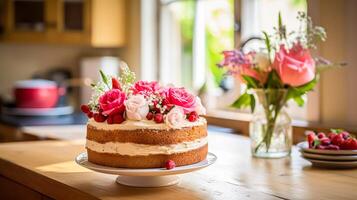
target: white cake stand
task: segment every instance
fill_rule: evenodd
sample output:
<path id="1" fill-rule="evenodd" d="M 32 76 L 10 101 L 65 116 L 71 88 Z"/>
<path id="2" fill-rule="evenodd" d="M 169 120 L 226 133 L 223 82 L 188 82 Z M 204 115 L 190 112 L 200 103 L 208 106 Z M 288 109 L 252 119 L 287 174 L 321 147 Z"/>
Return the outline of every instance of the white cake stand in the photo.
<path id="1" fill-rule="evenodd" d="M 177 175 L 194 171 L 204 168 L 214 163 L 218 158 L 212 153 L 208 153 L 207 158 L 201 162 L 190 165 L 176 167 L 170 170 L 163 168 L 138 169 L 118 168 L 104 166 L 95 164 L 88 161 L 87 153 L 83 152 L 75 158 L 76 163 L 82 166 L 91 170 L 107 174 L 112 174 L 119 175 L 116 180 L 117 183 L 124 185 L 138 187 L 160 187 L 173 185 L 179 183 L 180 179 Z"/>

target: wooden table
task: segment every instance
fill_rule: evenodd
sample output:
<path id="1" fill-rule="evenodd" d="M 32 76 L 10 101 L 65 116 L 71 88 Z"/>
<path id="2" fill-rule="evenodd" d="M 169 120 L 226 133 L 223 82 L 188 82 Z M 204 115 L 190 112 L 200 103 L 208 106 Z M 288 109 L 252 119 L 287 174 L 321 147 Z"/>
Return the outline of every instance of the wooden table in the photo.
<path id="1" fill-rule="evenodd" d="M 163 199 L 167 200 L 174 199 L 357 199 L 357 170 L 326 170 L 312 168 L 308 162 L 300 158 L 298 151 L 294 148 L 292 158 L 276 159 L 257 159 L 251 157 L 249 142 L 247 138 L 233 134 L 210 131 L 209 136 L 209 149 L 218 156 L 217 163 L 203 170 L 183 175 L 181 183 L 175 186 L 159 188 L 133 188 L 119 185 L 115 183 L 116 176 L 103 174 L 90 171 L 78 165 L 73 161 L 75 156 L 84 150 L 84 141 L 50 141 L 28 142 L 0 144 L 0 199 L 13 199 L 17 198 L 28 199 L 47 199 L 51 198 L 58 199 Z"/>

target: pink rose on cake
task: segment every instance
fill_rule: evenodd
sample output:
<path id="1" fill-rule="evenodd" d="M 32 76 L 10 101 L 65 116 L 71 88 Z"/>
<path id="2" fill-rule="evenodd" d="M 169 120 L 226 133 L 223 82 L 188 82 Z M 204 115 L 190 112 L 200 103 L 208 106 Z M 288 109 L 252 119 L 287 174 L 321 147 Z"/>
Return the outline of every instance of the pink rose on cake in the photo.
<path id="1" fill-rule="evenodd" d="M 195 110 L 196 106 L 196 97 L 192 94 L 188 92 L 185 88 L 181 88 L 171 87 L 167 89 L 166 94 L 166 98 L 169 104 L 171 104 L 182 107 L 184 111 L 185 114 L 189 113 Z"/>
<path id="2" fill-rule="evenodd" d="M 120 90 L 118 89 L 113 89 L 104 93 L 99 99 L 99 106 L 102 111 L 102 114 L 106 116 L 113 115 L 118 113 L 122 113 L 125 111 L 125 107 L 124 102 L 126 98 L 126 94 Z"/>
<path id="3" fill-rule="evenodd" d="M 149 106 L 147 101 L 143 95 L 137 94 L 138 95 L 133 95 L 131 96 L 125 101 L 126 115 L 129 120 L 144 120 L 146 117 L 149 111 Z"/>
<path id="4" fill-rule="evenodd" d="M 131 88 L 132 91 L 134 95 L 136 94 L 140 94 L 146 96 L 150 96 L 148 95 L 152 94 L 160 89 L 158 82 L 154 81 L 148 82 L 150 81 L 137 81 Z"/>
<path id="5" fill-rule="evenodd" d="M 170 110 L 167 114 L 165 119 L 165 123 L 171 127 L 175 128 L 177 127 L 181 127 L 181 126 L 184 122 L 186 118 L 186 116 L 182 107 L 178 106 L 176 106 Z"/>
<path id="6" fill-rule="evenodd" d="M 303 48 L 300 43 L 295 43 L 292 48 L 287 51 L 283 45 L 280 46 L 280 50 L 276 53 L 274 61 L 273 66 L 278 73 L 283 83 L 292 86 L 300 86 L 309 82 L 314 79 L 315 75 L 315 63 L 308 49 Z"/>
<path id="7" fill-rule="evenodd" d="M 194 95 L 190 93 L 184 88 L 181 88 L 171 87 L 167 89 L 166 90 L 166 101 L 170 104 L 171 104 L 182 107 L 184 111 L 185 114 L 188 114 L 194 111 L 195 111 L 200 115 L 205 114 L 205 110 L 203 107 L 200 99 Z"/>

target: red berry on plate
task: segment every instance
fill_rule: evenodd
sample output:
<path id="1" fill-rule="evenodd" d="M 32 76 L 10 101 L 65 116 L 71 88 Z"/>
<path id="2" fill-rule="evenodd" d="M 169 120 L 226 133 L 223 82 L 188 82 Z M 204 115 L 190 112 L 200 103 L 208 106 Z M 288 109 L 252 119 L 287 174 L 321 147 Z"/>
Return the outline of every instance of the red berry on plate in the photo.
<path id="1" fill-rule="evenodd" d="M 349 138 L 350 136 L 351 135 L 347 132 L 345 131 L 340 133 L 338 133 L 342 135 L 345 140 Z"/>
<path id="2" fill-rule="evenodd" d="M 322 150 L 326 149 L 326 146 L 321 145 L 317 145 L 316 149 Z"/>
<path id="3" fill-rule="evenodd" d="M 326 137 L 324 133 L 322 132 L 321 132 L 317 134 L 317 137 L 320 139 L 324 138 L 325 137 Z"/>
<path id="4" fill-rule="evenodd" d="M 117 89 L 122 90 L 120 83 L 117 79 L 113 77 L 112 80 L 112 87 L 113 89 Z"/>
<path id="5" fill-rule="evenodd" d="M 197 113 L 198 112 L 193 111 L 189 114 L 188 119 L 190 122 L 195 122 L 198 118 L 199 117 Z"/>
<path id="6" fill-rule="evenodd" d="M 313 142 L 315 139 L 315 133 L 312 131 L 308 131 L 307 134 L 307 139 L 309 146 L 309 148 L 312 148 L 313 146 Z"/>
<path id="7" fill-rule="evenodd" d="M 332 132 L 328 134 L 328 136 L 330 139 L 331 141 L 337 134 Z"/>
<path id="8" fill-rule="evenodd" d="M 339 146 L 343 143 L 344 139 L 342 135 L 341 134 L 337 134 L 331 141 L 332 144 L 335 145 Z"/>
<path id="9" fill-rule="evenodd" d="M 157 123 L 162 123 L 164 120 L 163 115 L 160 113 L 156 113 L 154 117 L 154 121 Z"/>
<path id="10" fill-rule="evenodd" d="M 87 114 L 88 113 L 90 112 L 90 109 L 88 105 L 83 104 L 83 106 L 82 104 L 80 108 L 82 112 Z"/>
<path id="11" fill-rule="evenodd" d="M 330 150 L 339 150 L 340 148 L 340 147 L 336 145 L 331 144 L 327 146 L 326 145 L 325 149 Z"/>
<path id="12" fill-rule="evenodd" d="M 151 112 L 149 112 L 146 116 L 147 121 L 148 120 L 152 120 L 154 116 L 155 115 Z"/>
<path id="13" fill-rule="evenodd" d="M 165 162 L 165 168 L 168 170 L 175 168 L 176 166 L 175 162 L 173 160 L 169 160 Z"/>
<path id="14" fill-rule="evenodd" d="M 113 116 L 113 123 L 116 124 L 121 124 L 124 120 L 125 122 L 125 120 L 122 114 L 117 114 Z"/>
<path id="15" fill-rule="evenodd" d="M 350 149 L 353 150 L 357 150 L 357 139 L 353 138 L 352 142 L 350 144 Z"/>
<path id="16" fill-rule="evenodd" d="M 99 113 L 94 113 L 93 117 L 96 122 L 104 122 L 106 119 L 107 118 L 103 115 Z"/>
<path id="17" fill-rule="evenodd" d="M 329 138 L 325 137 L 323 138 L 321 138 L 320 141 L 322 145 L 330 145 L 331 141 Z"/>
<path id="18" fill-rule="evenodd" d="M 93 116 L 93 111 L 92 113 L 91 111 L 87 113 L 87 117 L 90 118 L 94 117 Z"/>
<path id="19" fill-rule="evenodd" d="M 348 150 L 357 150 L 357 140 L 353 138 L 348 138 L 348 139 L 344 141 L 341 145 L 341 149 Z"/>

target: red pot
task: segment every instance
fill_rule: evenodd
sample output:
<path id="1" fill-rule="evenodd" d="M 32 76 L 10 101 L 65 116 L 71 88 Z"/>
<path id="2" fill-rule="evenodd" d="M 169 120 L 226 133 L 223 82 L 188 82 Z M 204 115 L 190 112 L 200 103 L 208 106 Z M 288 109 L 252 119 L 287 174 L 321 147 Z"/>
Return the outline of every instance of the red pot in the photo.
<path id="1" fill-rule="evenodd" d="M 22 108 L 50 108 L 55 106 L 58 100 L 61 91 L 60 90 L 55 82 L 46 80 L 42 80 L 38 79 L 39 80 L 28 80 L 20 81 L 16 82 L 14 91 L 16 106 Z"/>

